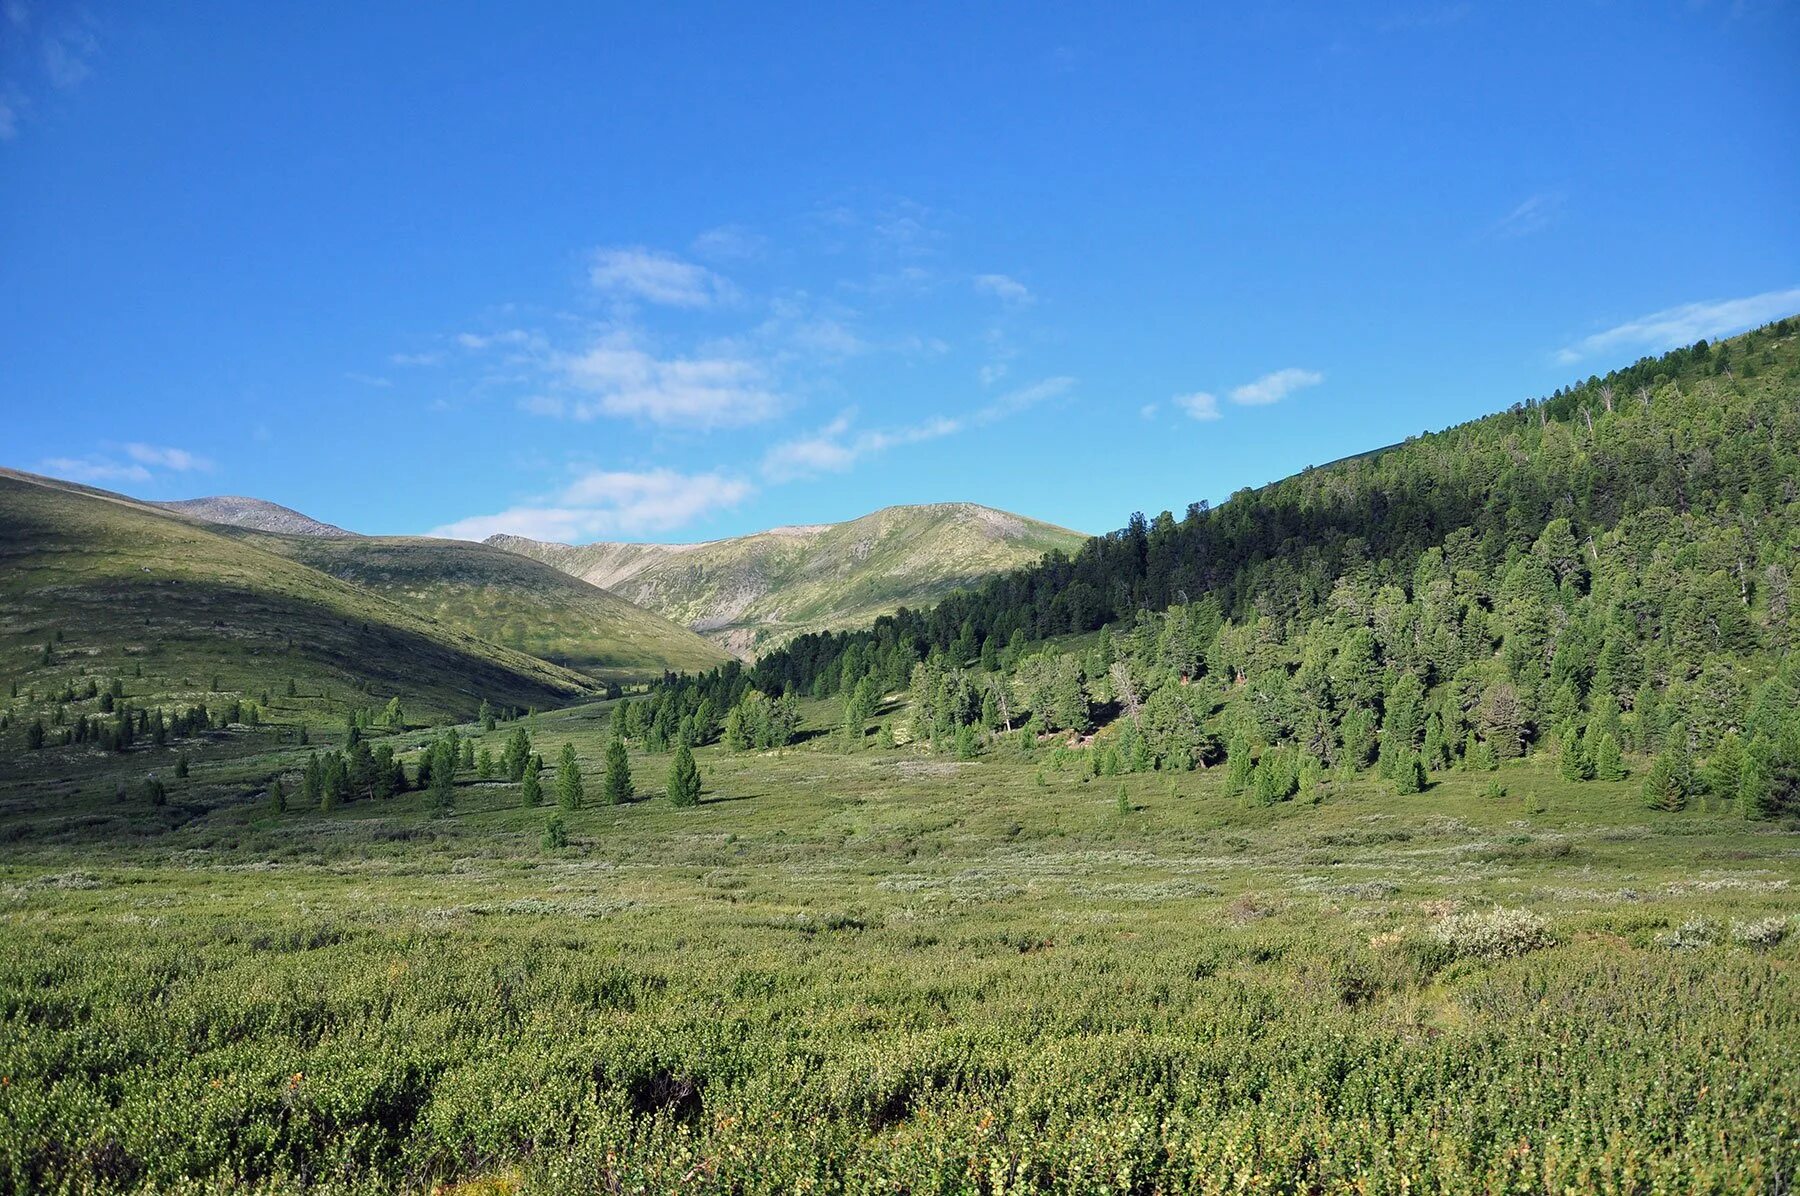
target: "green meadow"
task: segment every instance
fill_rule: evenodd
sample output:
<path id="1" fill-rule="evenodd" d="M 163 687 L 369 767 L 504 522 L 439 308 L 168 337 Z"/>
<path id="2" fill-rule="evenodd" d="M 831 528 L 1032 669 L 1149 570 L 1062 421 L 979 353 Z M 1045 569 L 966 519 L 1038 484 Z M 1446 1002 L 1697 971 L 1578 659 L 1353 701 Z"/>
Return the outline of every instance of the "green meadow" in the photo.
<path id="1" fill-rule="evenodd" d="M 534 809 L 514 784 L 459 774 L 450 811 L 427 808 L 426 793 L 274 813 L 268 779 L 294 794 L 305 751 L 274 727 L 110 755 L 88 745 L 6 753 L 0 783 L 0 1191 L 875 1192 L 1729 1192 L 1786 1190 L 1800 1164 L 1799 842 L 1791 826 L 1696 803 L 1674 814 L 1643 807 L 1640 758 L 1626 781 L 1567 783 L 1543 754 L 1490 773 L 1440 772 L 1422 795 L 1368 777 L 1268 807 L 1225 796 L 1224 769 L 1093 778 L 1078 754 L 1000 746 L 962 762 L 904 747 L 847 752 L 817 732 L 779 753 L 696 751 L 706 789 L 699 807 L 675 809 L 662 793 L 671 757 L 630 752 L 636 800 L 600 804 L 608 707 L 594 704 L 466 732 L 496 756 L 521 724 L 548 763 L 571 742 L 587 781 L 580 809 L 558 809 L 554 766 Z M 837 703 L 807 703 L 805 728 L 833 726 Z M 167 781 L 164 805 L 140 792 L 150 770 Z M 419 731 L 376 736 L 404 750 L 427 741 Z"/>

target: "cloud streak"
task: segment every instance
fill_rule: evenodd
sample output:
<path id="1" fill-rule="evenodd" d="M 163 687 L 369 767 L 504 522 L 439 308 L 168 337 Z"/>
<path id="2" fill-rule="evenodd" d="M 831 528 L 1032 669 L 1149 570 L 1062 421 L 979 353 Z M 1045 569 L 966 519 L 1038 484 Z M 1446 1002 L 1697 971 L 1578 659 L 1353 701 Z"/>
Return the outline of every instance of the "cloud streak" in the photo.
<path id="1" fill-rule="evenodd" d="M 596 289 L 617 297 L 682 308 L 705 308 L 729 301 L 735 293 L 729 282 L 706 267 L 642 247 L 617 247 L 595 250 L 589 272 L 589 281 Z"/>
<path id="2" fill-rule="evenodd" d="M 666 468 L 640 472 L 595 470 L 583 474 L 540 505 L 518 505 L 494 514 L 467 517 L 431 530 L 430 536 L 479 541 L 496 534 L 511 534 L 539 540 L 577 543 L 608 535 L 637 535 L 674 530 L 712 512 L 735 505 L 755 492 L 748 482 L 715 472 L 689 476 Z"/>
<path id="3" fill-rule="evenodd" d="M 1261 406 L 1275 404 L 1298 390 L 1323 383 L 1324 375 L 1320 372 L 1296 368 L 1286 368 L 1273 372 L 1234 389 L 1228 395 L 1234 404 L 1250 406 Z"/>
<path id="4" fill-rule="evenodd" d="M 1800 287 L 1732 299 L 1692 303 L 1657 311 L 1585 337 L 1557 351 L 1555 358 L 1561 364 L 1573 364 L 1590 357 L 1635 349 L 1645 354 L 1662 352 L 1704 339 L 1732 334 L 1800 312 Z"/>
<path id="5" fill-rule="evenodd" d="M 1222 418 L 1217 398 L 1214 394 L 1207 392 L 1196 392 L 1188 394 L 1175 396 L 1171 401 L 1192 419 L 1203 421 L 1210 421 Z"/>
<path id="6" fill-rule="evenodd" d="M 939 416 L 901 428 L 853 431 L 855 411 L 846 411 L 814 434 L 777 445 L 766 453 L 761 467 L 764 477 L 776 483 L 848 471 L 860 460 L 892 448 L 944 438 L 974 427 L 990 425 L 1070 392 L 1076 379 L 1059 375 L 1009 392 L 962 418 Z"/>
<path id="7" fill-rule="evenodd" d="M 723 355 L 661 358 L 637 346 L 627 333 L 612 333 L 580 352 L 557 355 L 552 366 L 559 379 L 576 394 L 539 396 L 525 401 L 524 408 L 537 414 L 560 416 L 586 421 L 602 415 L 637 419 L 661 426 L 703 430 L 748 425 L 772 418 L 786 407 L 785 399 L 772 385 L 763 366 L 750 359 Z"/>
<path id="8" fill-rule="evenodd" d="M 1010 306 L 1024 306 L 1035 302 L 1035 296 L 1025 285 L 1005 274 L 991 273 L 976 275 L 973 280 L 973 285 L 978 292 L 989 295 Z"/>

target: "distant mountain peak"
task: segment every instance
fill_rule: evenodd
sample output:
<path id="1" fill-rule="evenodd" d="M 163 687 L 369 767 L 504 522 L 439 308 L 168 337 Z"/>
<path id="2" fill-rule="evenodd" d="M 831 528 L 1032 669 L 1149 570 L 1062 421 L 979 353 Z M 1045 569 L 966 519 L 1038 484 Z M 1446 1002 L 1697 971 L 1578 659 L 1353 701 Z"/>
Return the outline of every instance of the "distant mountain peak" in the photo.
<path id="1" fill-rule="evenodd" d="M 733 538 L 686 544 L 603 542 L 575 545 L 543 542 L 505 534 L 488 537 L 486 544 L 537 559 L 688 626 L 741 655 L 754 655 L 805 631 L 861 626 L 902 606 L 929 605 L 949 591 L 1036 561 L 1051 550 L 1074 551 L 1086 535 L 972 502 L 894 505 L 845 522 L 781 526 Z"/>
<path id="2" fill-rule="evenodd" d="M 152 505 L 207 522 L 273 533 L 328 538 L 355 538 L 358 534 L 314 519 L 290 508 L 265 500 L 244 496 L 212 496 L 185 500 L 159 502 Z"/>

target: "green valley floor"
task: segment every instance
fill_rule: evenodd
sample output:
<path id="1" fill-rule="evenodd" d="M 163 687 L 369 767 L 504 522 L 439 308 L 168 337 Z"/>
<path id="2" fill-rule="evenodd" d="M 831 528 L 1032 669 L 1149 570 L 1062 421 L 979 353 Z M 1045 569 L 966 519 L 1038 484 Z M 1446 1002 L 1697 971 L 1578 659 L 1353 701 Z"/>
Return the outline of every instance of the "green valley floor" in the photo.
<path id="1" fill-rule="evenodd" d="M 670 757 L 631 755 L 640 801 L 597 805 L 606 720 L 601 706 L 535 717 L 533 741 L 548 762 L 573 741 L 588 779 L 585 807 L 562 813 L 568 845 L 544 846 L 553 805 L 524 808 L 517 785 L 463 779 L 450 814 L 428 812 L 422 794 L 274 815 L 260 781 L 302 751 L 245 733 L 201 749 L 160 808 L 117 786 L 118 760 L 72 749 L 0 770 L 0 1191 L 913 1192 L 1732 1192 L 1789 1190 L 1800 1167 L 1800 837 L 1793 826 L 1698 807 L 1671 814 L 1642 808 L 1638 782 L 1568 784 L 1549 762 L 1439 776 L 1425 794 L 1402 797 L 1372 779 L 1262 809 L 1223 794 L 1224 771 L 1095 778 L 1005 749 L 967 762 L 900 751 L 831 752 L 824 736 L 773 755 L 697 752 L 707 788 L 699 808 L 673 809 L 660 792 Z M 509 724 L 481 738 L 497 755 Z"/>

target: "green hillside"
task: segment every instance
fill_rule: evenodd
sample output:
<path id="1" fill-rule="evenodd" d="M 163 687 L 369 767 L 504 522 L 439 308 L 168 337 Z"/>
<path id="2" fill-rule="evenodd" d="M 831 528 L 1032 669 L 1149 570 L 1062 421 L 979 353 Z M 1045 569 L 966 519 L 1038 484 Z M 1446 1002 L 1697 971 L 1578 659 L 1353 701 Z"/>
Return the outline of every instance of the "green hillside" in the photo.
<path id="1" fill-rule="evenodd" d="M 1700 344 L 1562 389 L 1543 400 L 1235 495 L 1220 507 L 1143 519 L 1060 557 L 861 633 L 806 636 L 761 659 L 749 678 L 714 677 L 678 699 L 728 710 L 741 686 L 831 694 L 866 677 L 877 692 L 911 686 L 914 734 L 941 747 L 990 732 L 994 720 L 1076 738 L 1098 730 L 1091 757 L 1099 771 L 1184 770 L 1225 761 L 1241 791 L 1276 802 L 1370 771 L 1411 793 L 1442 772 L 1544 753 L 1574 780 L 1637 775 L 1649 801 L 1667 809 L 1706 801 L 1760 816 L 1800 807 L 1800 636 L 1794 598 L 1800 564 L 1800 335 L 1788 320 L 1725 342 Z M 1035 640 L 1104 628 L 1078 652 L 1032 650 Z"/>
<path id="2" fill-rule="evenodd" d="M 1086 539 L 1079 533 L 973 504 L 954 503 L 891 507 L 848 522 L 776 529 L 752 535 L 693 545 L 594 544 L 570 547 L 496 535 L 488 543 L 546 562 L 687 625 L 743 655 L 755 655 L 806 631 L 865 626 L 881 614 L 932 603 L 954 590 L 1038 560 L 1051 551 L 1072 551 Z"/>
<path id="3" fill-rule="evenodd" d="M 25 691 L 47 692 L 88 679 L 124 678 L 133 701 L 212 704 L 215 695 L 271 693 L 271 718 L 400 696 L 409 709 L 421 714 L 469 714 L 483 700 L 520 707 L 560 703 L 584 693 L 591 682 L 568 670 L 499 645 L 224 532 L 133 500 L 12 471 L 0 471 L 0 647 L 8 680 Z"/>
<path id="4" fill-rule="evenodd" d="M 497 548 L 462 541 L 405 537 L 327 537 L 312 535 L 274 535 L 232 532 L 246 541 L 342 579 L 482 639 L 608 680 L 658 679 L 665 671 L 701 671 L 727 660 L 727 653 L 693 632 L 616 595 L 549 566 Z"/>

